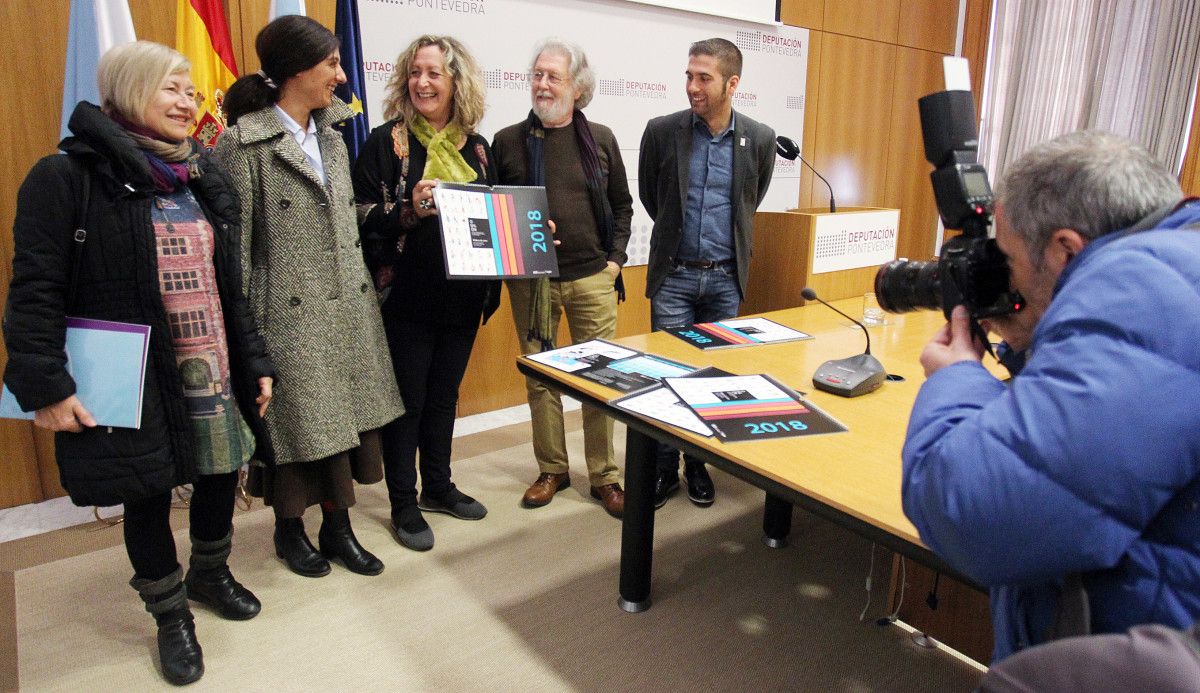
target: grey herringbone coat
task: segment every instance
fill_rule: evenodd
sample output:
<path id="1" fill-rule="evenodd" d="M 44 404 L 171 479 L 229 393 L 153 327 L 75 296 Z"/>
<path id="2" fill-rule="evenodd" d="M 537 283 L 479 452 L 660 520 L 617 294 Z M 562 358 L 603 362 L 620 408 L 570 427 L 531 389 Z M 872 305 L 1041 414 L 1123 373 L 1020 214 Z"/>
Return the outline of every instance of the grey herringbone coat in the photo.
<path id="1" fill-rule="evenodd" d="M 266 419 L 279 463 L 317 460 L 358 446 L 358 433 L 381 427 L 403 413 L 374 288 L 364 264 L 359 240 L 348 156 L 342 137 L 331 125 L 353 115 L 344 103 L 335 99 L 333 106 L 312 112 L 329 185 L 325 186 L 271 107 L 247 114 L 221 135 L 214 152 L 233 178 L 241 198 L 243 277 L 248 300 L 279 374 Z"/>

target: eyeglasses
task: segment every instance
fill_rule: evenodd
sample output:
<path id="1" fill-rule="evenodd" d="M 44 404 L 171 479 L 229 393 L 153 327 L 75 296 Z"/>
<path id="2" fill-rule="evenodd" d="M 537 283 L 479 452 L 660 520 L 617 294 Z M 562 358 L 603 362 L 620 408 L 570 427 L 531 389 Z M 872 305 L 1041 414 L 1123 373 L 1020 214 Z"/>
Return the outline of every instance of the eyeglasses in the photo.
<path id="1" fill-rule="evenodd" d="M 567 81 L 569 79 L 553 73 L 539 71 L 535 71 L 531 73 L 531 78 L 534 83 L 540 82 L 544 79 L 548 80 L 551 85 L 557 86 Z"/>

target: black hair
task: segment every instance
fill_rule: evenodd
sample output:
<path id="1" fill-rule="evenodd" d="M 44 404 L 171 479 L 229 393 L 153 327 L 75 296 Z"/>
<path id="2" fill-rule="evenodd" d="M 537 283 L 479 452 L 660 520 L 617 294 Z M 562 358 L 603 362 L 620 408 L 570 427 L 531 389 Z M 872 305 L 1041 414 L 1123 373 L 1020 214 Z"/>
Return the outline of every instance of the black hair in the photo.
<path id="1" fill-rule="evenodd" d="M 689 50 L 689 56 L 705 55 L 715 58 L 718 62 L 718 66 L 725 81 L 735 75 L 740 76 L 743 68 L 743 57 L 741 52 L 734 43 L 722 38 L 711 38 L 693 43 Z"/>
<path id="2" fill-rule="evenodd" d="M 272 105 L 278 101 L 281 88 L 288 79 L 320 63 L 340 47 L 340 41 L 331 31 L 317 21 L 303 15 L 285 15 L 272 21 L 258 33 L 255 46 L 261 65 L 260 71 L 240 77 L 228 90 L 224 103 L 228 124 L 233 126 L 241 116 Z"/>

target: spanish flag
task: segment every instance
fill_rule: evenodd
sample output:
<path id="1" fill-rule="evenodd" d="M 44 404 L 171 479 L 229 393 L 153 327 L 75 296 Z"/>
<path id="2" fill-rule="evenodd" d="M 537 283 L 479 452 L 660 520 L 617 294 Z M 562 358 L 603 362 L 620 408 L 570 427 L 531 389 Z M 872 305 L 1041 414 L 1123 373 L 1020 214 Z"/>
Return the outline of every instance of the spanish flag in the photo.
<path id="1" fill-rule="evenodd" d="M 188 58 L 192 64 L 191 77 L 196 87 L 199 108 L 196 127 L 192 135 L 201 145 L 211 148 L 225 126 L 223 104 L 225 92 L 239 76 L 228 27 L 221 0 L 177 0 L 176 49 Z"/>

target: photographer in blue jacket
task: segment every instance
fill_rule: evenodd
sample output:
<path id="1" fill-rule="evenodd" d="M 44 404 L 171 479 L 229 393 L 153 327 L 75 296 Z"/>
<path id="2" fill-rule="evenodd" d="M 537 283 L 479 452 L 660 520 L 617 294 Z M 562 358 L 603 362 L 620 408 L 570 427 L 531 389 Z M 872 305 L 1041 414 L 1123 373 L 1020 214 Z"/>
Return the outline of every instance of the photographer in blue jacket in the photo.
<path id="1" fill-rule="evenodd" d="M 1091 131 L 1068 134 L 1034 147 L 1008 168 L 997 193 L 996 241 L 1008 260 L 1012 287 L 1027 299 L 1022 312 L 989 322 L 1027 361 L 1008 387 L 981 366 L 982 345 L 971 336 L 966 309 L 957 307 L 950 322 L 927 345 L 921 357 L 927 377 L 912 411 L 903 456 L 903 507 L 926 544 L 958 570 L 990 589 L 995 640 L 994 663 L 1020 649 L 1064 634 L 1063 613 L 1081 614 L 1085 632 L 1121 632 L 1139 623 L 1159 623 L 1182 629 L 1200 618 L 1200 409 L 1193 398 L 1200 389 L 1200 200 L 1185 200 L 1174 177 L 1145 150 L 1115 135 Z"/>

